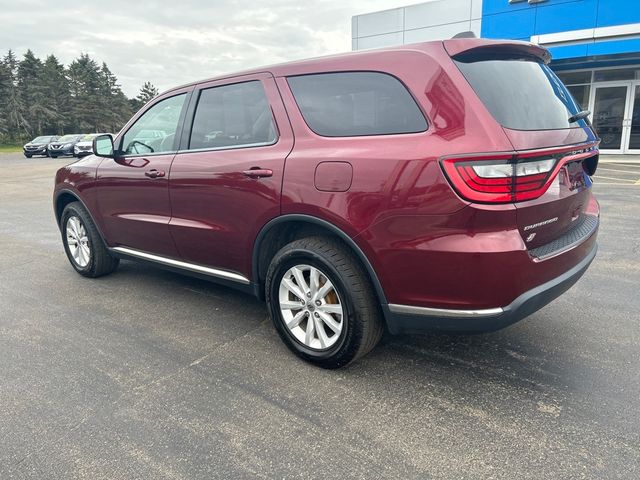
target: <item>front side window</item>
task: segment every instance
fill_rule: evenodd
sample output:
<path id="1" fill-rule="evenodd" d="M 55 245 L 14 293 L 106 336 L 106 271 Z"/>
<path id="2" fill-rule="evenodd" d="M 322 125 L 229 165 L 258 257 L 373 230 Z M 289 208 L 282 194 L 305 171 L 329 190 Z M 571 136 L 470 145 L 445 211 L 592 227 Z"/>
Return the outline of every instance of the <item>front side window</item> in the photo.
<path id="1" fill-rule="evenodd" d="M 201 91 L 194 117 L 189 146 L 191 150 L 204 149 L 246 147 L 273 144 L 277 138 L 276 130 L 270 106 L 260 80 L 209 88 Z"/>
<path id="2" fill-rule="evenodd" d="M 392 75 L 376 72 L 339 72 L 287 77 L 289 85 L 307 125 L 316 133 L 323 136 L 336 137 L 398 134 L 424 132 L 428 127 L 424 116 L 404 85 Z"/>
<path id="3" fill-rule="evenodd" d="M 163 100 L 157 103 L 145 112 L 123 136 L 120 148 L 123 154 L 128 155 L 159 153 L 175 151 L 176 135 L 181 113 L 186 99 L 186 94 L 181 94 Z"/>

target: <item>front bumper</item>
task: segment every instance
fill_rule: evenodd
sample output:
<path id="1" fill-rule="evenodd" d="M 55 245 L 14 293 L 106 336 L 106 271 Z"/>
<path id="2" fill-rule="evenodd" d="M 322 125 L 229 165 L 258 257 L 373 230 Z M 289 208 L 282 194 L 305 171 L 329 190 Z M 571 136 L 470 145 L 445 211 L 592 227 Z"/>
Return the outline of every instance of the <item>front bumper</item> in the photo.
<path id="1" fill-rule="evenodd" d="M 33 149 L 29 149 L 23 148 L 23 150 L 24 154 L 29 155 L 47 155 L 47 148 L 45 147 L 40 147 L 42 148 Z"/>
<path id="2" fill-rule="evenodd" d="M 48 151 L 49 155 L 54 156 L 52 155 L 60 156 L 64 156 L 73 155 L 73 148 L 71 147 L 72 148 L 60 149 L 49 149 Z"/>
<path id="3" fill-rule="evenodd" d="M 579 263 L 569 270 L 553 279 L 522 294 L 507 306 L 495 308 L 478 310 L 457 310 L 439 309 L 392 304 L 382 306 L 386 317 L 388 327 L 391 333 L 398 334 L 436 332 L 480 333 L 498 330 L 514 323 L 530 315 L 543 307 L 555 299 L 575 284 L 586 271 L 596 255 L 598 245 L 594 243 L 590 251 Z"/>

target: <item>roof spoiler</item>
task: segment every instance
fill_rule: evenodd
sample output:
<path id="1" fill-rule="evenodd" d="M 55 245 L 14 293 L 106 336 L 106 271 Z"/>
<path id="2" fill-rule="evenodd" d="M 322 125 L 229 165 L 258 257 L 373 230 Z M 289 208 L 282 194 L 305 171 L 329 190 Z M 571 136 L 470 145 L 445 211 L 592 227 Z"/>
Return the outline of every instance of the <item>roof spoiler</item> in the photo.
<path id="1" fill-rule="evenodd" d="M 544 47 L 528 42 L 505 40 L 500 40 L 478 39 L 465 37 L 463 38 L 460 37 L 449 40 L 443 42 L 445 50 L 452 58 L 456 58 L 487 54 L 519 54 L 537 58 L 548 64 L 551 60 L 551 53 Z"/>

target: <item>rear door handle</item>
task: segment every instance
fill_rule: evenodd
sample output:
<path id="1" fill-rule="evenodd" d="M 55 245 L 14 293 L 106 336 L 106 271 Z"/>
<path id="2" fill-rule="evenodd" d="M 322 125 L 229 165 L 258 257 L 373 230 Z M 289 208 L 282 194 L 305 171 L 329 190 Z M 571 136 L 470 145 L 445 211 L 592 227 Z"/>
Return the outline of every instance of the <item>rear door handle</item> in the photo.
<path id="1" fill-rule="evenodd" d="M 255 167 L 248 170 L 243 171 L 242 173 L 246 176 L 250 178 L 254 178 L 256 179 L 270 177 L 273 175 L 273 171 L 270 169 L 263 169 L 256 167 Z"/>
<path id="2" fill-rule="evenodd" d="M 148 170 L 150 171 L 145 172 L 145 176 L 149 177 L 150 178 L 156 178 L 163 177 L 165 176 L 165 172 L 160 170 L 154 169 Z"/>

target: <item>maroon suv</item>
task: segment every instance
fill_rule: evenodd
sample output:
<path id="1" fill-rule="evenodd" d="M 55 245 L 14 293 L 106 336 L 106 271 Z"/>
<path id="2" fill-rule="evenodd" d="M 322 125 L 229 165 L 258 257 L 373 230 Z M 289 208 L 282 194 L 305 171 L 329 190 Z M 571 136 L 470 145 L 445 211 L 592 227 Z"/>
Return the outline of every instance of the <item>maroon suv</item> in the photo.
<path id="1" fill-rule="evenodd" d="M 221 282 L 266 299 L 274 325 L 285 343 L 300 357 L 327 368 L 344 366 L 374 348 L 385 327 L 394 334 L 439 331 L 479 332 L 503 328 L 541 308 L 569 288 L 585 272 L 596 253 L 599 208 L 590 188 L 598 160 L 597 138 L 580 107 L 550 68 L 548 50 L 523 42 L 456 39 L 291 63 L 185 85 L 161 94 L 135 115 L 115 138 L 104 135 L 94 139 L 94 155 L 58 170 L 54 198 L 55 212 L 68 258 L 78 273 L 92 278 L 113 272 L 121 258 L 140 260 Z"/>

